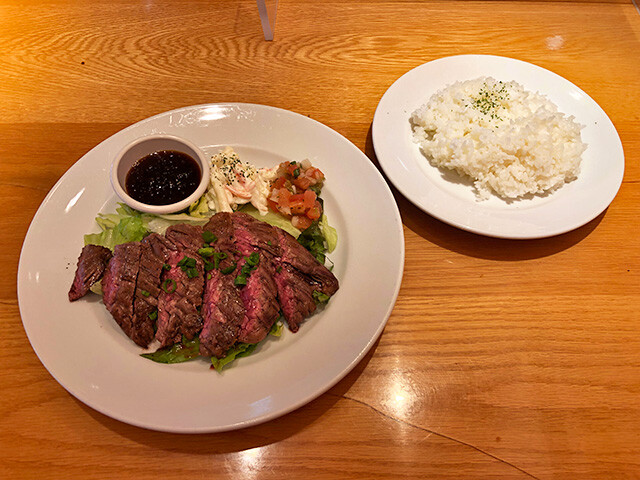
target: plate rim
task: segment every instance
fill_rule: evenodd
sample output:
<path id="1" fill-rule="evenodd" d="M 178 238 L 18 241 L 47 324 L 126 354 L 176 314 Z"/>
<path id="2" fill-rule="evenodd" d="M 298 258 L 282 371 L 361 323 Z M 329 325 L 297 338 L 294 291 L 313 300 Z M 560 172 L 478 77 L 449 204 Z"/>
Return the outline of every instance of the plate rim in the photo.
<path id="1" fill-rule="evenodd" d="M 175 433 L 212 433 L 230 431 L 261 424 L 287 414 L 309 403 L 324 394 L 342 380 L 360 363 L 380 337 L 395 307 L 403 279 L 405 256 L 405 242 L 403 225 L 398 205 L 384 177 L 367 156 L 352 142 L 342 134 L 315 119 L 290 110 L 267 105 L 243 102 L 215 102 L 184 106 L 158 113 L 129 125 L 106 137 L 75 161 L 53 185 L 38 207 L 25 234 L 20 252 L 17 273 L 17 298 L 22 324 L 32 349 L 42 365 L 56 381 L 63 388 L 86 406 L 106 416 L 131 425 L 151 430 Z M 356 154 L 371 165 L 371 174 L 375 176 L 386 194 L 393 214 L 391 218 L 398 242 L 399 259 L 393 281 L 393 291 L 389 290 L 390 296 L 386 311 L 381 312 L 381 319 L 373 334 L 349 363 L 340 367 L 340 372 L 330 380 L 298 400 L 287 405 L 247 419 L 223 425 L 179 428 L 174 426 L 151 425 L 92 404 L 75 388 L 62 382 L 56 373 L 35 347 L 24 319 L 25 312 L 23 291 L 27 283 L 20 280 L 24 277 L 24 268 L 28 245 L 34 229 L 47 204 L 51 201 L 60 187 L 72 177 L 74 171 L 81 162 L 89 162 L 92 154 L 104 143 L 118 136 L 158 119 L 180 112 L 193 111 L 208 107 L 238 107 L 248 109 L 260 109 L 289 116 L 304 122 L 311 122 L 315 128 L 322 128 L 350 148 Z"/>
<path id="2" fill-rule="evenodd" d="M 389 180 L 400 193 L 415 206 L 429 215 L 449 225 L 471 233 L 494 238 L 517 240 L 525 240 L 547 238 L 557 236 L 572 231 L 585 225 L 594 220 L 608 208 L 615 198 L 621 186 L 624 177 L 625 167 L 624 149 L 618 132 L 609 116 L 595 100 L 571 81 L 552 71 L 538 65 L 512 57 L 487 54 L 460 54 L 440 57 L 418 65 L 408 70 L 399 77 L 385 90 L 376 107 L 372 127 L 372 141 L 380 166 Z M 574 222 L 568 223 L 561 228 L 537 233 L 526 231 L 511 233 L 506 233 L 494 228 L 484 228 L 466 224 L 450 217 L 416 199 L 408 187 L 396 177 L 393 167 L 394 159 L 388 159 L 383 151 L 383 145 L 388 142 L 380 132 L 380 126 L 386 99 L 399 88 L 409 75 L 430 65 L 465 59 L 466 58 L 476 60 L 484 58 L 508 63 L 512 62 L 527 68 L 531 68 L 545 75 L 550 75 L 556 80 L 567 84 L 585 96 L 607 122 L 615 134 L 616 147 L 619 152 L 619 177 L 616 182 L 616 187 L 612 189 L 598 207 Z M 415 103 L 415 109 L 423 104 L 418 99 Z M 449 84 L 441 84 L 434 92 L 447 86 Z M 450 82 L 465 80 L 461 78 Z M 547 93 L 539 92 L 547 97 Z M 425 181 L 425 185 L 433 185 Z M 564 114 L 572 115 L 570 111 Z M 485 74 L 490 77 L 491 72 Z M 419 91 L 416 97 L 420 96 Z"/>

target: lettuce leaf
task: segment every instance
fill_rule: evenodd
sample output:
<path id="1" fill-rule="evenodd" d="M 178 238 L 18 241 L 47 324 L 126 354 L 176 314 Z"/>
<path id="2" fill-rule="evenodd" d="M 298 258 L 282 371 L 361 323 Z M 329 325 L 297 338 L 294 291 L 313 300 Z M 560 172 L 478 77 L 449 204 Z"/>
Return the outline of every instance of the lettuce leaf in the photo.
<path id="1" fill-rule="evenodd" d="M 156 215 L 140 212 L 131 208 L 125 204 L 120 204 L 115 213 L 97 215 L 96 221 L 102 232 L 84 235 L 84 245 L 91 244 L 103 246 L 112 250 L 116 245 L 129 242 L 142 240 L 145 236 L 152 232 L 163 234 L 169 226 L 179 223 L 203 224 L 209 221 L 209 217 L 196 217 L 186 214 Z"/>
<path id="2" fill-rule="evenodd" d="M 84 235 L 84 241 L 85 245 L 90 244 L 99 245 L 113 250 L 116 245 L 133 241 L 140 241 L 149 233 L 147 228 L 144 224 L 141 213 L 136 211 L 125 205 L 121 205 L 115 214 L 99 214 L 95 221 L 100 227 L 102 231 L 99 233 Z"/>
<path id="3" fill-rule="evenodd" d="M 211 357 L 211 361 L 214 368 L 220 373 L 221 373 L 225 366 L 233 362 L 235 359 L 245 357 L 251 355 L 259 344 L 236 343 L 228 352 L 226 356 L 221 359 L 215 357 Z M 269 333 L 269 335 L 277 337 L 281 336 L 285 325 L 281 321 L 277 321 L 272 327 Z"/>
<path id="4" fill-rule="evenodd" d="M 299 243 L 311 253 L 323 266 L 325 262 L 325 253 L 327 250 L 325 246 L 325 239 L 320 228 L 319 221 L 317 220 L 301 233 L 297 239 Z"/>
<path id="5" fill-rule="evenodd" d="M 276 337 L 280 337 L 282 334 L 284 327 L 284 326 L 283 322 L 279 320 L 273 325 L 269 333 L 269 335 L 275 336 Z"/>
<path id="6" fill-rule="evenodd" d="M 237 358 L 245 357 L 249 355 L 254 351 L 258 344 L 238 343 L 227 352 L 226 356 L 220 359 L 215 357 L 211 357 L 211 361 L 214 368 L 220 373 L 221 373 L 224 367 L 232 362 Z"/>
<path id="7" fill-rule="evenodd" d="M 142 357 L 146 358 L 158 363 L 172 364 L 185 362 L 199 357 L 199 340 L 197 337 L 192 340 L 187 340 L 184 336 L 182 342 L 173 345 L 173 346 L 160 349 L 153 353 L 141 354 Z"/>
<path id="8" fill-rule="evenodd" d="M 202 195 L 199 200 L 190 205 L 188 210 L 189 216 L 203 218 L 207 218 L 211 215 L 207 199 L 206 200 L 206 195 Z"/>
<path id="9" fill-rule="evenodd" d="M 338 237 L 336 229 L 329 225 L 328 220 L 324 212 L 319 223 L 320 229 L 326 242 L 328 254 L 334 251 L 337 245 Z"/>

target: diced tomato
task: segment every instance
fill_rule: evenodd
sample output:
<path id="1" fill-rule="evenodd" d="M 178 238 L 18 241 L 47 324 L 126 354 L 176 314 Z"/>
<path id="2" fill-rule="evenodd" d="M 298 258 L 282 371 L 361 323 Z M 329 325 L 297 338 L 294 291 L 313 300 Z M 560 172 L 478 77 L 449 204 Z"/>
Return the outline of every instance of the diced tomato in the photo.
<path id="1" fill-rule="evenodd" d="M 295 163 L 291 162 L 287 165 L 286 170 L 287 174 L 291 175 L 293 178 L 297 178 L 297 177 L 301 172 L 301 166 Z"/>
<path id="2" fill-rule="evenodd" d="M 322 212 L 322 208 L 319 202 L 316 200 L 313 206 L 307 211 L 306 215 L 309 219 L 313 220 L 317 220 L 321 216 Z"/>
<path id="3" fill-rule="evenodd" d="M 278 207 L 278 203 L 273 200 L 270 198 L 268 198 L 267 201 L 268 206 L 273 212 L 277 213 L 281 212 L 280 211 Z"/>
<path id="4" fill-rule="evenodd" d="M 306 212 L 304 194 L 295 194 L 290 196 L 290 207 L 292 215 L 301 215 Z"/>
<path id="5" fill-rule="evenodd" d="M 303 198 L 304 196 L 304 202 L 305 210 L 307 210 L 313 207 L 316 202 L 316 200 L 317 196 L 315 192 L 311 190 L 306 190 L 304 193 Z"/>
<path id="6" fill-rule="evenodd" d="M 280 177 L 278 177 L 274 183 L 273 188 L 274 189 L 279 189 L 285 187 L 285 185 L 287 181 L 286 177 L 282 176 Z"/>
<path id="7" fill-rule="evenodd" d="M 285 188 L 281 188 L 278 192 L 278 205 L 280 212 L 286 215 L 291 215 L 290 204 L 291 193 Z"/>
<path id="8" fill-rule="evenodd" d="M 325 177 L 322 171 L 315 167 L 311 167 L 306 171 L 306 175 L 310 178 L 315 180 L 316 182 L 323 181 Z"/>
<path id="9" fill-rule="evenodd" d="M 312 181 L 309 177 L 300 175 L 298 178 L 294 179 L 293 183 L 302 190 L 306 190 L 312 185 Z"/>
<path id="10" fill-rule="evenodd" d="M 300 230 L 304 230 L 310 226 L 311 226 L 312 222 L 312 220 L 305 216 L 304 216 L 297 215 L 292 217 L 291 222 L 294 227 Z"/>

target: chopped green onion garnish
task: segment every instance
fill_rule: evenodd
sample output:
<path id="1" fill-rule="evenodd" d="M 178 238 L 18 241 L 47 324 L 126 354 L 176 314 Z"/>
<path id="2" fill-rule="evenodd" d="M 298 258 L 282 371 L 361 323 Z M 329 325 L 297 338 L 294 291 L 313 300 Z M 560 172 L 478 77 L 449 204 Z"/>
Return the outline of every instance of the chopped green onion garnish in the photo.
<path id="1" fill-rule="evenodd" d="M 177 289 L 177 285 L 174 279 L 166 279 L 162 284 L 161 289 L 167 293 L 173 293 Z"/>
<path id="2" fill-rule="evenodd" d="M 163 269 L 165 270 L 169 270 L 171 269 L 171 265 L 165 263 L 164 265 L 163 263 Z"/>
<path id="3" fill-rule="evenodd" d="M 202 235 L 203 240 L 207 243 L 215 242 L 218 240 L 217 239 L 216 235 L 209 231 L 204 231 L 203 230 Z"/>
<path id="4" fill-rule="evenodd" d="M 215 268 L 215 264 L 212 262 L 205 260 L 204 263 L 204 270 L 207 272 L 214 269 Z"/>
<path id="5" fill-rule="evenodd" d="M 148 317 L 152 320 L 156 320 L 158 316 L 158 312 L 159 311 L 155 310 L 149 314 L 148 313 Z"/>
<path id="6" fill-rule="evenodd" d="M 235 262 L 231 265 L 221 270 L 220 270 L 222 274 L 226 274 L 224 275 L 231 273 L 236 269 L 237 265 Z"/>
<path id="7" fill-rule="evenodd" d="M 220 253 L 217 253 L 218 258 L 222 260 L 222 259 L 226 259 L 228 257 L 227 253 L 223 252 L 218 252 Z"/>
<path id="8" fill-rule="evenodd" d="M 252 267 L 258 265 L 260 258 L 258 252 L 254 252 L 246 258 L 246 263 Z"/>
<path id="9" fill-rule="evenodd" d="M 196 268 L 190 268 L 186 270 L 186 274 L 188 278 L 193 278 L 197 277 L 199 272 L 198 271 Z"/>
<path id="10" fill-rule="evenodd" d="M 206 257 L 211 257 L 214 253 L 214 249 L 211 247 L 206 247 L 198 250 L 198 254 L 203 257 L 208 258 Z"/>
<path id="11" fill-rule="evenodd" d="M 243 286 L 247 284 L 247 279 L 245 275 L 239 275 L 235 278 L 234 283 L 237 286 Z"/>
<path id="12" fill-rule="evenodd" d="M 140 292 L 143 296 L 148 297 L 150 296 L 150 292 L 141 289 Z"/>
<path id="13" fill-rule="evenodd" d="M 195 259 L 191 257 L 185 256 L 177 263 L 177 266 L 179 266 L 184 270 L 186 270 L 186 268 L 192 268 L 196 266 L 196 261 Z"/>
<path id="14" fill-rule="evenodd" d="M 330 296 L 319 291 L 315 290 L 312 293 L 312 295 L 317 304 L 323 304 L 328 302 L 330 298 Z"/>

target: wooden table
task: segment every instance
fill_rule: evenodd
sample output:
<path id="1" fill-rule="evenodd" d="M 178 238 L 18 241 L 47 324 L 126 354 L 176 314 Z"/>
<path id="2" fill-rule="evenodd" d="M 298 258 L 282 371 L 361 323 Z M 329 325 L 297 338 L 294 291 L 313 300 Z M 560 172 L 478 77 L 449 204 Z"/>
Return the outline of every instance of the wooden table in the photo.
<path id="1" fill-rule="evenodd" d="M 631 0 L 608 2 L 443 1 L 281 0 L 274 42 L 264 42 L 254 0 L 70 1 L 1 0 L 0 5 L 0 268 L 0 323 L 0 478 L 235 478 L 640 478 L 640 107 L 640 15 Z M 327 393 L 283 418 L 244 430 L 221 434 L 179 435 L 142 430 L 105 417 L 71 397 L 42 366 L 30 346 L 20 320 L 15 282 L 20 250 L 29 223 L 47 192 L 69 167 L 97 143 L 138 120 L 177 107 L 202 103 L 236 101 L 273 105 L 308 115 L 342 133 L 376 162 L 371 140 L 371 122 L 379 99 L 392 82 L 411 68 L 439 57 L 465 53 L 495 54 L 521 59 L 552 70 L 585 90 L 609 114 L 621 137 L 627 159 L 623 184 L 611 207 L 590 223 L 566 235 L 535 241 L 507 241 L 478 236 L 455 229 L 424 214 L 394 190 L 404 224 L 407 262 L 398 301 L 378 344 L 350 374 Z"/>

